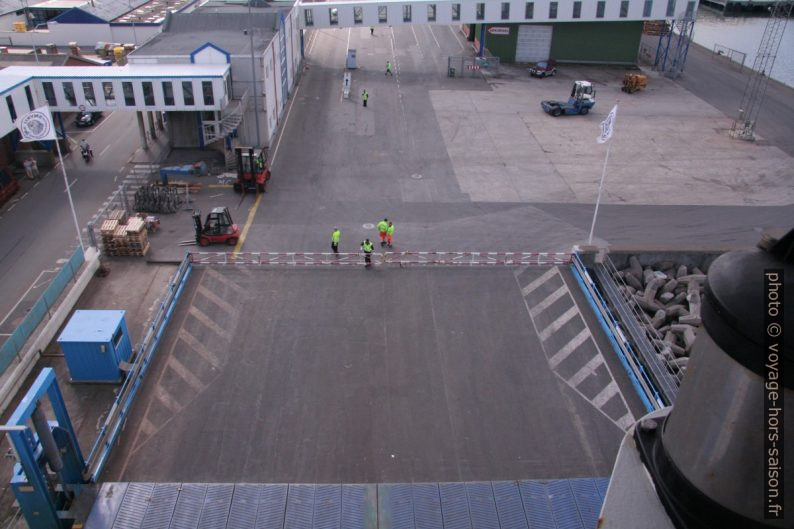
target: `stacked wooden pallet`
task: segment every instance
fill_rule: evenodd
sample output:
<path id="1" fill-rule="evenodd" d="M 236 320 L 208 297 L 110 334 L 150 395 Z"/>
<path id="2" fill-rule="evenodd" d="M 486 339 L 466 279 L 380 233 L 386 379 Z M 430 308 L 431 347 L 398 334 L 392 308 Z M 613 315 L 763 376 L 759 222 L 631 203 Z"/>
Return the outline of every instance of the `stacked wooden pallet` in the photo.
<path id="1" fill-rule="evenodd" d="M 126 214 L 121 215 L 115 214 L 118 210 L 114 210 L 109 216 L 119 217 L 106 220 L 101 225 L 100 230 L 105 254 L 109 256 L 145 256 L 149 249 L 149 245 L 147 231 L 144 220 L 136 216 L 127 221 Z"/>

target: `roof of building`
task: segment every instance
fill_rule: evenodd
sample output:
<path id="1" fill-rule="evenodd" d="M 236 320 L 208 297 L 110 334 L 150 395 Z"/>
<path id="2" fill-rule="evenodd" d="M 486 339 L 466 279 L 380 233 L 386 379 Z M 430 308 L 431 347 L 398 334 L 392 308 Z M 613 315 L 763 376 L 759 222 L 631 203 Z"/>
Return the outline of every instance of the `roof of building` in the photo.
<path id="1" fill-rule="evenodd" d="M 224 7 L 203 7 L 193 13 L 175 14 L 171 15 L 163 26 L 162 32 L 132 53 L 132 57 L 165 55 L 164 56 L 187 55 L 209 42 L 216 47 L 235 55 L 245 55 L 251 53 L 251 38 L 248 32 L 253 26 L 255 51 L 260 52 L 264 51 L 278 29 L 280 9 L 254 9 L 250 17 L 247 10 L 239 13 L 225 5 Z"/>

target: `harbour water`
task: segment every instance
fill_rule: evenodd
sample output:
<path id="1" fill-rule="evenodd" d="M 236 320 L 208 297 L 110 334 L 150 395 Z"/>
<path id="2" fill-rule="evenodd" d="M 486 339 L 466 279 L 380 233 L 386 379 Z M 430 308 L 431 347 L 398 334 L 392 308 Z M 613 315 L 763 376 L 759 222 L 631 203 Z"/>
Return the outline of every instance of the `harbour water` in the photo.
<path id="1" fill-rule="evenodd" d="M 745 67 L 752 68 L 764 30 L 769 19 L 762 16 L 725 16 L 714 10 L 700 5 L 694 29 L 694 42 L 712 51 L 716 44 L 746 53 Z M 770 77 L 784 83 L 789 86 L 794 87 L 794 20 L 789 19 L 785 30 Z"/>

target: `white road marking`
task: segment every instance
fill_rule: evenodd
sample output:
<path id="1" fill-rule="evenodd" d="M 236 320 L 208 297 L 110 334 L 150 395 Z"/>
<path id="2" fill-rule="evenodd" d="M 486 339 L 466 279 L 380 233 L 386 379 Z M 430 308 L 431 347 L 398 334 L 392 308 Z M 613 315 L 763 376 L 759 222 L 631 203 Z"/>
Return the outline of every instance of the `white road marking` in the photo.
<path id="1" fill-rule="evenodd" d="M 234 315 L 238 314 L 238 310 L 231 304 L 204 286 L 200 284 L 197 288 L 198 293 L 210 300 L 213 303 L 226 312 Z"/>
<path id="2" fill-rule="evenodd" d="M 69 190 L 79 179 L 80 178 L 75 178 L 72 182 L 69 183 Z M 67 191 L 65 188 L 63 192 L 66 193 Z"/>
<path id="3" fill-rule="evenodd" d="M 453 28 L 452 26 L 447 26 L 459 44 L 461 48 L 461 50 L 465 50 L 465 46 L 460 40 L 456 32 Z"/>
<path id="4" fill-rule="evenodd" d="M 421 48 L 418 41 L 418 37 L 417 36 L 413 25 L 410 25 L 417 47 L 419 47 L 421 52 Z"/>
<path id="5" fill-rule="evenodd" d="M 605 403 L 611 399 L 614 395 L 618 393 L 618 388 L 616 382 L 612 379 L 609 384 L 592 400 L 593 404 L 598 408 L 603 407 Z"/>
<path id="6" fill-rule="evenodd" d="M 636 421 L 634 417 L 630 411 L 628 411 L 624 416 L 617 420 L 617 425 L 623 429 L 623 430 L 627 430 L 630 426 L 634 424 Z"/>
<path id="7" fill-rule="evenodd" d="M 583 328 L 580 332 L 553 355 L 549 360 L 549 364 L 552 369 L 554 369 L 577 348 L 589 338 L 590 334 L 587 328 Z"/>
<path id="8" fill-rule="evenodd" d="M 347 45 L 345 51 L 344 49 L 345 58 L 344 56 L 344 61 L 346 61 L 347 53 L 347 52 L 350 48 L 350 41 L 352 28 L 348 28 Z"/>
<path id="9" fill-rule="evenodd" d="M 433 39 L 437 45 L 438 48 L 441 49 L 439 42 L 434 34 L 432 27 L 434 26 L 430 25 L 428 27 L 431 33 L 431 35 L 433 38 Z"/>
<path id="10" fill-rule="evenodd" d="M 562 285 L 554 292 L 548 296 L 543 300 L 539 303 L 534 306 L 530 309 L 530 314 L 533 319 L 559 299 L 564 296 L 567 291 L 567 287 L 564 285 Z"/>
<path id="11" fill-rule="evenodd" d="M 167 362 L 167 366 L 173 370 L 181 378 L 197 393 L 203 390 L 205 386 L 187 367 L 174 357 L 172 355 Z"/>
<path id="12" fill-rule="evenodd" d="M 99 153 L 99 157 L 103 156 L 105 152 L 109 149 L 111 145 L 109 144 Z"/>
<path id="13" fill-rule="evenodd" d="M 25 198 L 28 194 L 28 192 L 26 192 L 18 198 L 20 199 L 18 200 L 21 200 Z"/>
<path id="14" fill-rule="evenodd" d="M 180 328 L 178 334 L 178 338 L 184 341 L 191 349 L 214 367 L 218 369 L 221 365 L 220 359 L 191 334 L 183 328 Z M 189 311 L 192 315 L 194 307 L 193 307 Z"/>
<path id="15" fill-rule="evenodd" d="M 37 186 L 42 182 L 38 181 L 33 185 L 33 188 L 37 187 Z"/>
<path id="16" fill-rule="evenodd" d="M 158 401 L 160 402 L 173 413 L 177 413 L 182 409 L 182 405 L 162 386 L 158 385 L 155 390 L 155 395 Z"/>
<path id="17" fill-rule="evenodd" d="M 556 319 L 539 333 L 539 337 L 541 341 L 546 341 L 550 336 L 561 328 L 576 315 L 578 314 L 578 308 L 574 305 Z"/>
<path id="18" fill-rule="evenodd" d="M 576 387 L 589 376 L 592 375 L 599 366 L 604 363 L 604 359 L 599 352 L 593 358 L 571 377 L 567 381 L 572 387 Z"/>
<path id="19" fill-rule="evenodd" d="M 523 297 L 528 295 L 542 284 L 549 280 L 552 276 L 556 275 L 557 271 L 557 267 L 552 267 L 540 276 L 524 287 L 521 290 Z"/>
<path id="20" fill-rule="evenodd" d="M 17 204 L 16 202 L 14 203 L 10 206 L 8 208 L 6 212 L 10 212 L 16 205 Z"/>

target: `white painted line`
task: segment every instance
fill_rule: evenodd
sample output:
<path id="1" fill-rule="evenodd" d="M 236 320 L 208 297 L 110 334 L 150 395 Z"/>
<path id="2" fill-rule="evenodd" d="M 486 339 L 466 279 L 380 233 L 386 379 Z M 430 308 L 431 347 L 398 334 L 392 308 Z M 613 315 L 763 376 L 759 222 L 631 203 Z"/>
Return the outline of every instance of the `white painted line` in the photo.
<path id="1" fill-rule="evenodd" d="M 610 400 L 613 396 L 619 392 L 617 384 L 614 380 L 611 380 L 609 384 L 592 400 L 593 404 L 598 408 L 602 408 L 606 402 Z"/>
<path id="2" fill-rule="evenodd" d="M 550 336 L 561 328 L 576 315 L 578 314 L 578 310 L 575 305 L 571 307 L 564 313 L 556 319 L 539 333 L 539 337 L 541 341 L 546 341 Z"/>
<path id="3" fill-rule="evenodd" d="M 192 388 L 197 393 L 202 391 L 206 387 L 187 367 L 171 355 L 166 365 L 170 368 Z"/>
<path id="4" fill-rule="evenodd" d="M 122 166 L 120 167 L 118 172 L 120 173 L 124 171 L 126 167 L 127 166 Z"/>
<path id="5" fill-rule="evenodd" d="M 10 212 L 16 205 L 17 204 L 16 202 L 14 203 L 10 206 L 8 208 L 6 212 Z"/>
<path id="6" fill-rule="evenodd" d="M 438 48 L 441 49 L 439 42 L 434 34 L 432 25 L 429 25 L 428 27 L 434 40 Z"/>
<path id="7" fill-rule="evenodd" d="M 548 280 L 557 273 L 557 267 L 552 267 L 540 276 L 534 280 L 529 284 L 521 289 L 522 295 L 526 296 Z"/>
<path id="8" fill-rule="evenodd" d="M 580 332 L 553 355 L 549 360 L 550 369 L 554 369 L 577 348 L 591 336 L 588 329 L 584 328 Z"/>
<path id="9" fill-rule="evenodd" d="M 32 187 L 33 188 L 37 187 L 41 182 L 40 180 L 36 182 Z"/>
<path id="10" fill-rule="evenodd" d="M 455 30 L 454 30 L 452 26 L 447 26 L 459 44 L 461 48 L 461 50 L 465 50 L 465 45 L 461 42 L 459 37 Z"/>
<path id="11" fill-rule="evenodd" d="M 69 183 L 69 190 L 79 179 L 80 178 L 75 178 L 72 182 Z M 66 193 L 67 191 L 65 188 L 63 192 Z"/>
<path id="12" fill-rule="evenodd" d="M 105 152 L 109 149 L 111 145 L 109 144 L 99 153 L 99 157 L 103 156 Z"/>
<path id="13" fill-rule="evenodd" d="M 530 315 L 533 319 L 559 299 L 564 296 L 567 291 L 567 287 L 564 285 L 562 285 L 554 292 L 548 296 L 543 300 L 539 303 L 534 306 L 530 309 Z"/>
<path id="14" fill-rule="evenodd" d="M 31 285 L 19 299 L 15 305 L 13 306 L 0 323 L 0 325 L 4 324 L 10 316 L 17 308 L 19 305 L 32 289 L 35 288 L 36 284 L 39 280 L 45 273 L 45 271 L 41 271 Z"/>
<path id="15" fill-rule="evenodd" d="M 350 41 L 352 28 L 348 28 L 348 32 L 346 49 L 344 51 L 345 56 L 343 60 L 346 62 L 347 54 L 347 53 L 350 48 Z"/>
<path id="16" fill-rule="evenodd" d="M 572 387 L 576 387 L 589 376 L 594 373 L 597 368 L 604 362 L 603 358 L 600 353 L 597 354 L 584 366 L 567 381 Z"/>
<path id="17" fill-rule="evenodd" d="M 624 416 L 617 420 L 617 425 L 625 431 L 637 421 L 629 410 Z"/>
<path id="18" fill-rule="evenodd" d="M 21 200 L 25 198 L 28 194 L 28 192 L 26 192 L 18 198 L 20 199 L 18 200 Z"/>
<path id="19" fill-rule="evenodd" d="M 0 332 L 0 336 L 11 336 L 11 334 L 1 333 Z"/>
<path id="20" fill-rule="evenodd" d="M 178 337 L 186 343 L 191 349 L 216 368 L 221 367 L 221 362 L 214 352 L 211 351 L 207 348 L 197 339 L 191 334 L 183 328 L 179 328 Z M 193 314 L 195 307 L 190 307 L 189 313 Z M 203 317 L 209 321 L 209 319 L 205 314 Z"/>
<path id="21" fill-rule="evenodd" d="M 90 131 L 90 135 L 96 132 L 114 116 L 113 112 L 110 113 L 110 114 L 103 119 L 101 123 Z"/>
<path id="22" fill-rule="evenodd" d="M 419 47 L 421 52 L 421 48 L 418 41 L 418 38 L 415 31 L 413 24 L 411 25 L 410 25 L 412 32 L 414 36 L 417 47 Z"/>
<path id="23" fill-rule="evenodd" d="M 169 393 L 166 390 L 163 386 L 158 384 L 155 389 L 155 393 L 157 400 L 167 408 L 173 413 L 177 413 L 182 410 L 182 405 Z"/>
<path id="24" fill-rule="evenodd" d="M 212 331 L 228 340 L 229 338 L 229 331 L 216 323 L 215 320 L 194 305 L 189 308 L 188 313 L 195 318 L 206 327 Z"/>
<path id="25" fill-rule="evenodd" d="M 220 297 L 210 290 L 205 287 L 201 284 L 197 288 L 197 293 L 198 293 L 207 298 L 213 303 L 226 312 L 230 314 L 237 315 L 238 311 L 232 304 L 225 300 Z"/>

